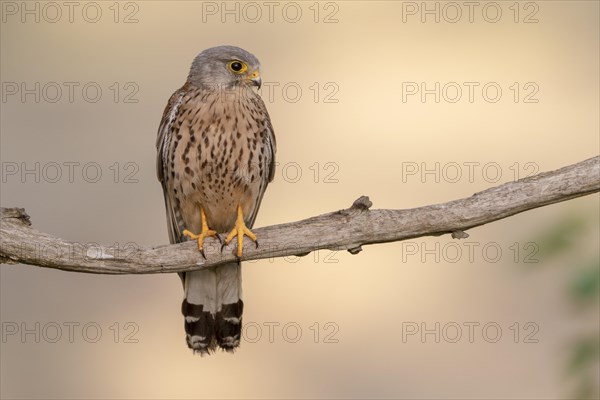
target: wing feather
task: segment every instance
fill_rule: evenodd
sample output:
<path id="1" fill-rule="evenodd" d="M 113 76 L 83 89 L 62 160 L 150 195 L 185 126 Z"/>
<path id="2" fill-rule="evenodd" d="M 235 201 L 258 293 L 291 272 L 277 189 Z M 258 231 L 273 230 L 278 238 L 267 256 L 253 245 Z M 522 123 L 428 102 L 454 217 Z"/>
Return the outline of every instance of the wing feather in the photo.
<path id="1" fill-rule="evenodd" d="M 173 134 L 173 127 L 174 123 L 177 119 L 183 100 L 185 92 L 182 87 L 172 95 L 164 111 L 162 119 L 158 131 L 156 144 L 157 150 L 157 160 L 156 164 L 157 172 L 157 176 L 162 185 L 166 211 L 168 231 L 169 235 L 170 243 L 178 243 L 183 241 L 182 232 L 183 221 L 179 213 L 175 208 L 172 199 L 168 194 L 166 165 L 168 161 L 168 153 Z"/>
<path id="2" fill-rule="evenodd" d="M 267 169 L 265 174 L 263 175 L 257 200 L 256 200 L 254 209 L 247 219 L 248 219 L 247 223 L 248 227 L 252 228 L 259 210 L 267 185 L 274 179 L 275 171 L 276 147 L 276 141 L 274 131 L 267 111 L 263 101 L 259 97 L 259 106 L 262 112 L 265 117 L 264 122 L 264 126 L 266 130 L 265 141 L 266 141 L 265 164 Z"/>

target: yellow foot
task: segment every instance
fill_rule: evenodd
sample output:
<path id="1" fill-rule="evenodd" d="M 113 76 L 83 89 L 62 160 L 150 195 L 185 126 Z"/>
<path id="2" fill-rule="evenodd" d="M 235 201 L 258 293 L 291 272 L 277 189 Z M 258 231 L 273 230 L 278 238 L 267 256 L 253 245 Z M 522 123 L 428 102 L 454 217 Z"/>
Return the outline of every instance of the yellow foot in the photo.
<path id="1" fill-rule="evenodd" d="M 186 229 L 183 231 L 183 235 L 193 240 L 197 240 L 198 248 L 204 258 L 206 258 L 203 248 L 203 242 L 205 238 L 210 237 L 217 237 L 220 242 L 220 238 L 216 231 L 209 229 L 206 221 L 206 217 L 203 209 L 200 207 L 201 215 L 201 221 L 202 225 L 200 234 L 195 234 Z"/>
<path id="2" fill-rule="evenodd" d="M 252 231 L 245 225 L 242 208 L 238 205 L 237 213 L 237 217 L 236 221 L 235 226 L 228 235 L 225 240 L 224 246 L 229 244 L 232 239 L 237 236 L 237 257 L 241 257 L 243 252 L 243 240 L 245 235 L 255 242 L 258 248 L 258 242 L 256 237 Z"/>

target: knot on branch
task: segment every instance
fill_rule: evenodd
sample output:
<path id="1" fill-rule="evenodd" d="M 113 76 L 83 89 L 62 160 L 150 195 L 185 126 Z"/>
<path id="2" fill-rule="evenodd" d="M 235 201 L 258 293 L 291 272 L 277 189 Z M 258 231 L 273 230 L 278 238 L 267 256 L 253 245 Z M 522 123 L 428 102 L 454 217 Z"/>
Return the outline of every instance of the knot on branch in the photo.
<path id="1" fill-rule="evenodd" d="M 338 214 L 349 216 L 354 216 L 366 211 L 372 206 L 372 202 L 370 201 L 368 196 L 362 196 L 355 200 L 350 208 L 338 211 Z"/>
<path id="2" fill-rule="evenodd" d="M 362 196 L 355 200 L 352 205 L 351 209 L 359 210 L 361 211 L 365 211 L 369 209 L 372 205 L 372 203 L 369 198 L 368 196 Z"/>
<path id="3" fill-rule="evenodd" d="M 460 230 L 456 230 L 451 233 L 451 237 L 454 239 L 464 239 L 469 237 L 470 236 L 469 234 L 465 232 Z"/>
<path id="4" fill-rule="evenodd" d="M 8 208 L 0 207 L 0 217 L 3 219 L 10 218 L 14 218 L 19 220 L 23 224 L 27 226 L 31 226 L 30 217 L 26 212 L 24 208 Z"/>
<path id="5" fill-rule="evenodd" d="M 347 250 L 350 254 L 355 255 L 361 252 L 362 250 L 362 246 L 357 246 L 359 247 L 350 248 Z"/>

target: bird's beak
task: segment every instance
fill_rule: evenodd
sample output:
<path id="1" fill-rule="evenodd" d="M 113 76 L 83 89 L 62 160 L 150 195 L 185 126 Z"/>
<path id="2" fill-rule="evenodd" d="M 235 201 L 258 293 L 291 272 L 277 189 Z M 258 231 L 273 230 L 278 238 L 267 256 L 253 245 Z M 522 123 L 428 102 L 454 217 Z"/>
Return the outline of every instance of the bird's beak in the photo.
<path id="1" fill-rule="evenodd" d="M 247 79 L 251 84 L 258 87 L 258 89 L 260 89 L 262 84 L 262 80 L 260 76 L 260 74 L 258 70 L 256 70 L 251 73 L 252 74 L 248 74 Z"/>

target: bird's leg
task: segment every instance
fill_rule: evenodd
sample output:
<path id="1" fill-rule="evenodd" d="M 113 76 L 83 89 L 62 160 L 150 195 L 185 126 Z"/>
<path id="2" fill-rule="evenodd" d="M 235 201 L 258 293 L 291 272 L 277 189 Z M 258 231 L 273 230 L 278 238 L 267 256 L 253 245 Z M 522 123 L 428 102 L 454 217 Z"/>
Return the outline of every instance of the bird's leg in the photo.
<path id="1" fill-rule="evenodd" d="M 202 207 L 200 207 L 201 217 L 201 231 L 199 234 L 195 234 L 186 229 L 183 231 L 183 235 L 193 240 L 197 240 L 198 248 L 204 258 L 206 258 L 203 248 L 203 242 L 206 237 L 216 237 L 220 240 L 219 236 L 218 236 L 216 231 L 209 229 L 206 219 L 205 213 Z"/>
<path id="2" fill-rule="evenodd" d="M 252 240 L 258 245 L 257 239 L 254 233 L 245 225 L 243 213 L 241 206 L 238 206 L 237 213 L 237 217 L 236 222 L 234 227 L 226 237 L 224 245 L 228 245 L 233 238 L 237 236 L 237 257 L 241 257 L 243 252 L 243 243 L 244 235 L 248 236 Z"/>

